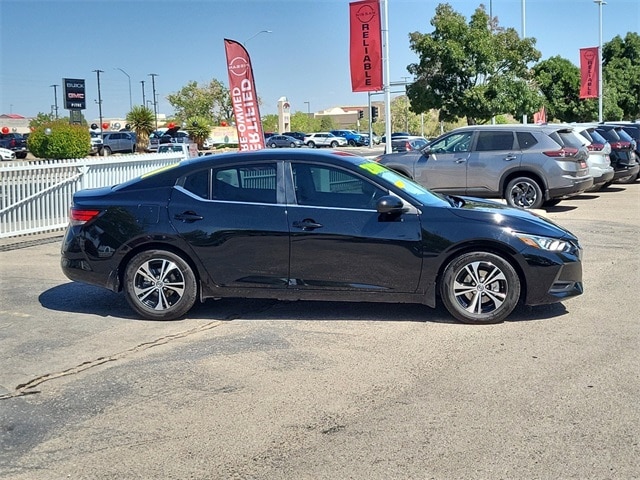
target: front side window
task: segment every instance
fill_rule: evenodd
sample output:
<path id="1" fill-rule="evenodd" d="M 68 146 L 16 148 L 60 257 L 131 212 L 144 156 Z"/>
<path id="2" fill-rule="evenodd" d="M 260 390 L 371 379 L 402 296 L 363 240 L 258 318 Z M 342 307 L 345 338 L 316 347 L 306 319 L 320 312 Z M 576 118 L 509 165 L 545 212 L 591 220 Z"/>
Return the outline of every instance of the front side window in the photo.
<path id="1" fill-rule="evenodd" d="M 388 192 L 378 187 L 369 181 L 350 172 L 333 167 L 299 163 L 292 166 L 297 203 L 301 205 L 359 209 L 370 209 L 375 208 L 375 204 L 378 198 L 387 194 Z"/>
<path id="2" fill-rule="evenodd" d="M 218 169 L 213 171 L 213 199 L 220 200 L 259 203 L 277 203 L 277 188 L 276 163 L 271 164 L 264 164 L 236 166 Z"/>
<path id="3" fill-rule="evenodd" d="M 473 132 L 464 132 L 454 133 L 445 137 L 437 141 L 432 144 L 430 150 L 435 153 L 442 153 L 465 152 L 471 151 L 470 150 L 471 143 Z"/>

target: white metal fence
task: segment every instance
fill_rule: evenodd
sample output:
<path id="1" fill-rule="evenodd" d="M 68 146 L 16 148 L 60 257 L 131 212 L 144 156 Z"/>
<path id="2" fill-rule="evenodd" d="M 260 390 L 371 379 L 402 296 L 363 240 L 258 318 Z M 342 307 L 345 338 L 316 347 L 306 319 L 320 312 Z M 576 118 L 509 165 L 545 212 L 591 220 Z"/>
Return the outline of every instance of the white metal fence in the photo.
<path id="1" fill-rule="evenodd" d="M 63 230 L 68 222 L 68 213 L 74 192 L 82 189 L 108 186 L 120 183 L 155 169 L 175 163 L 182 159 L 182 155 L 175 152 L 158 154 L 144 154 L 62 160 L 49 160 L 26 162 L 18 162 L 14 161 L 0 164 L 0 238 L 12 237 Z"/>

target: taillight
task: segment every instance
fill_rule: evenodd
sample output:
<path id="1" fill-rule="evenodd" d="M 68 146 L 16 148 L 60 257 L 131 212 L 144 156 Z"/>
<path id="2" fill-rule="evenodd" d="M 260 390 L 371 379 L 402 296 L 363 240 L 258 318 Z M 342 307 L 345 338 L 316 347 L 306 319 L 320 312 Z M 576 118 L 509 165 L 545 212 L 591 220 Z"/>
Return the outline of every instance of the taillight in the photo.
<path id="1" fill-rule="evenodd" d="M 100 210 L 88 209 L 84 209 L 72 207 L 69 213 L 70 225 L 81 225 L 95 218 L 100 214 Z"/>
<path id="2" fill-rule="evenodd" d="M 410 151 L 408 150 L 412 150 L 412 147 L 409 141 L 406 141 L 405 144 L 405 150 Z"/>
<path id="3" fill-rule="evenodd" d="M 564 147 L 558 150 L 548 151 L 543 152 L 546 156 L 557 158 L 564 158 L 568 156 L 575 156 L 578 152 L 578 148 L 568 147 Z"/>
<path id="4" fill-rule="evenodd" d="M 600 143 L 592 143 L 586 146 L 589 151 L 601 151 L 603 150 L 605 145 Z"/>
<path id="5" fill-rule="evenodd" d="M 612 149 L 614 150 L 618 150 L 630 148 L 630 142 L 624 141 L 617 141 L 610 143 Z"/>

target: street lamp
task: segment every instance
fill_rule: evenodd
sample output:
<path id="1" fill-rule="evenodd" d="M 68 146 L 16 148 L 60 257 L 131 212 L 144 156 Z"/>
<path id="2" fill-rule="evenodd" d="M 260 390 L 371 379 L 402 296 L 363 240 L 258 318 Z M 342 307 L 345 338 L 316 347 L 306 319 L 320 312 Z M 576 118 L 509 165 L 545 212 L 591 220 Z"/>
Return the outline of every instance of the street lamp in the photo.
<path id="1" fill-rule="evenodd" d="M 598 121 L 601 122 L 603 121 L 603 88 L 602 65 L 602 45 L 603 47 L 602 38 L 603 37 L 602 30 L 602 6 L 608 4 L 603 0 L 593 0 L 598 5 L 599 9 L 599 45 L 598 52 L 599 56 L 598 61 L 599 66 L 598 87 L 599 108 L 598 117 Z"/>
<path id="2" fill-rule="evenodd" d="M 144 88 L 145 80 L 141 81 L 140 82 L 142 86 L 142 105 L 145 106 L 147 105 L 145 97 L 145 86 Z"/>
<path id="3" fill-rule="evenodd" d="M 270 30 L 261 30 L 253 35 L 243 42 L 243 45 L 246 46 L 247 42 L 252 39 L 263 33 L 272 33 L 272 31 Z"/>
<path id="4" fill-rule="evenodd" d="M 131 79 L 128 73 L 123 70 L 122 68 L 116 67 L 115 69 L 119 70 L 124 74 L 126 75 L 128 79 L 129 95 L 130 106 L 130 110 L 132 110 L 132 100 L 131 83 Z"/>
<path id="5" fill-rule="evenodd" d="M 308 101 L 306 101 L 303 103 L 307 105 L 308 115 L 309 118 L 311 114 L 310 109 L 310 102 Z"/>

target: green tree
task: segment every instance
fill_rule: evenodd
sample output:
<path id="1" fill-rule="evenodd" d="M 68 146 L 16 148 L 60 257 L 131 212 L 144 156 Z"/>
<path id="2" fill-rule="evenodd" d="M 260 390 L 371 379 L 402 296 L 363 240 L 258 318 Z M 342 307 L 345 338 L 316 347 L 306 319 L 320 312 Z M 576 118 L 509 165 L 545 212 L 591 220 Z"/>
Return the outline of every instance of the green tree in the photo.
<path id="1" fill-rule="evenodd" d="M 155 119 L 154 114 L 150 109 L 145 106 L 135 105 L 126 117 L 126 121 L 130 126 L 131 130 L 135 132 L 136 136 L 136 150 L 139 152 L 144 152 L 147 148 L 149 144 L 149 134 L 154 131 L 155 125 Z"/>
<path id="2" fill-rule="evenodd" d="M 228 89 L 218 79 L 212 79 L 209 83 L 200 87 L 196 81 L 191 81 L 178 92 L 167 96 L 167 99 L 174 108 L 178 122 L 186 121 L 190 118 L 198 117 L 205 118 L 209 124 L 217 124 L 223 121 L 230 122 L 233 118 L 233 111 L 231 105 L 231 100 Z"/>
<path id="3" fill-rule="evenodd" d="M 278 132 L 278 116 L 275 114 L 267 114 L 262 117 L 262 124 L 264 132 Z"/>
<path id="4" fill-rule="evenodd" d="M 580 69 L 568 60 L 558 56 L 554 56 L 537 64 L 533 69 L 536 82 L 545 99 L 544 103 L 547 113 L 547 119 L 562 122 L 585 122 L 597 120 L 598 108 L 598 103 L 596 99 L 579 99 L 580 81 Z"/>
<path id="5" fill-rule="evenodd" d="M 537 110 L 541 104 L 541 99 L 531 83 L 531 72 L 527 65 L 540 59 L 540 52 L 534 48 L 535 38 L 521 39 L 513 28 L 503 29 L 498 27 L 496 19 L 490 19 L 483 5 L 476 9 L 468 25 L 464 16 L 454 11 L 449 4 L 439 4 L 436 9 L 436 14 L 431 21 L 434 31 L 429 34 L 414 32 L 409 35 L 411 49 L 419 56 L 419 62 L 406 67 L 416 80 L 406 88 L 413 112 L 420 113 L 435 109 L 439 110 L 440 120 L 451 121 L 466 117 L 469 124 L 486 121 L 499 114 L 508 113 L 518 115 Z"/>
<path id="6" fill-rule="evenodd" d="M 633 32 L 628 32 L 624 39 L 617 35 L 603 46 L 603 68 L 604 86 L 606 93 L 603 101 L 605 117 L 612 120 L 634 120 L 640 118 L 640 34 Z"/>

